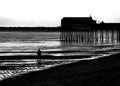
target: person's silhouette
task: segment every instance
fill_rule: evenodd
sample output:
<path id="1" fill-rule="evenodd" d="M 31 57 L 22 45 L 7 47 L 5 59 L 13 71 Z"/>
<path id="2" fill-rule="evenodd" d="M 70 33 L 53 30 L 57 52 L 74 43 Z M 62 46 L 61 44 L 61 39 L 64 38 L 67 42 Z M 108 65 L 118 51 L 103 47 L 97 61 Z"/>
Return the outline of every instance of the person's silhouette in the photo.
<path id="1" fill-rule="evenodd" d="M 42 62 L 41 61 L 40 56 L 41 58 L 41 51 L 42 50 L 38 49 L 37 54 L 38 58 L 37 59 L 37 66 L 40 67 Z"/>
<path id="2" fill-rule="evenodd" d="M 37 54 L 39 56 L 41 56 L 41 51 L 42 50 L 38 49 Z"/>

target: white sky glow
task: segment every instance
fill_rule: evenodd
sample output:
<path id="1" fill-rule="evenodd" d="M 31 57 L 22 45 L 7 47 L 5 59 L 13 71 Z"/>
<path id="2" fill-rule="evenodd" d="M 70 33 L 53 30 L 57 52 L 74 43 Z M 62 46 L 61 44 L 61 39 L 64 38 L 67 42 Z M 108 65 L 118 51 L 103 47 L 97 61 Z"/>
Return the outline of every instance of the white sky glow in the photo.
<path id="1" fill-rule="evenodd" d="M 16 25 L 17 26 L 54 26 L 60 26 L 61 19 L 64 17 L 87 17 L 91 14 L 93 18 L 94 19 L 99 21 L 112 22 L 120 22 L 120 9 L 119 0 L 0 0 L 0 25 L 6 26 L 7 25 L 12 26 Z"/>

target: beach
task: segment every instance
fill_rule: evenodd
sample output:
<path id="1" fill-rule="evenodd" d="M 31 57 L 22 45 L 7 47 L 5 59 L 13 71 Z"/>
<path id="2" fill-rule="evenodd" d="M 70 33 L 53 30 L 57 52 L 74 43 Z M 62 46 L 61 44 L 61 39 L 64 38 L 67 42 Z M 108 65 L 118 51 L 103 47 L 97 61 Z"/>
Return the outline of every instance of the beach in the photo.
<path id="1" fill-rule="evenodd" d="M 81 85 L 79 82 L 85 81 L 87 78 L 87 81 L 91 80 L 97 77 L 98 76 L 99 78 L 99 74 L 103 76 L 105 74 L 110 74 L 105 71 L 104 72 L 104 68 L 105 66 L 105 70 L 111 70 L 116 66 L 119 66 L 118 60 L 120 48 L 120 44 L 114 40 L 113 41 L 110 34 L 109 40 L 107 40 L 105 36 L 102 41 L 100 37 L 98 37 L 97 42 L 94 38 L 94 40 L 90 39 L 89 41 L 90 43 L 87 42 L 86 37 L 84 40 L 74 41 L 76 40 L 70 41 L 72 42 L 60 40 L 60 33 L 58 32 L 6 32 L 0 32 L 0 38 L 1 36 L 0 45 L 0 85 L 3 86 L 7 86 L 6 82 L 7 83 L 9 83 L 9 86 L 17 86 L 15 85 L 22 86 L 20 85 L 27 86 L 57 86 L 78 85 L 76 84 Z M 38 49 L 42 50 L 41 51 L 41 56 L 37 56 Z M 111 65 L 116 65 L 111 68 L 110 64 Z M 85 35 L 86 31 L 81 34 Z M 90 33 L 94 34 L 94 31 Z M 103 75 L 101 73 L 103 70 Z M 110 61 L 114 60 L 114 62 Z M 93 86 L 95 85 L 90 85 Z"/>
<path id="2" fill-rule="evenodd" d="M 3 86 L 8 86 L 9 83 L 9 86 L 119 86 L 120 82 L 119 84 L 120 70 L 119 72 L 120 64 L 119 62 L 120 60 L 119 58 L 120 56 L 119 52 L 118 54 L 110 55 L 111 56 L 106 56 L 102 58 L 95 59 L 89 60 L 84 60 L 76 62 L 69 64 L 57 66 L 44 70 L 40 71 L 33 72 L 25 74 L 21 75 L 23 76 L 18 76 L 14 78 L 6 79 L 0 82 L 0 85 Z"/>
<path id="3" fill-rule="evenodd" d="M 89 59 L 92 57 L 90 56 L 76 56 L 76 58 L 72 58 L 72 56 L 67 57 L 65 56 L 58 56 L 60 57 L 56 56 L 58 57 L 54 56 L 40 56 L 42 57 L 34 56 L 0 56 L 0 81 L 5 80 L 3 79 L 13 78 L 17 76 L 21 76 L 23 74 L 31 72 L 44 70 L 55 66 L 63 65 L 68 64 L 79 61 L 79 60 L 83 60 L 83 58 Z"/>

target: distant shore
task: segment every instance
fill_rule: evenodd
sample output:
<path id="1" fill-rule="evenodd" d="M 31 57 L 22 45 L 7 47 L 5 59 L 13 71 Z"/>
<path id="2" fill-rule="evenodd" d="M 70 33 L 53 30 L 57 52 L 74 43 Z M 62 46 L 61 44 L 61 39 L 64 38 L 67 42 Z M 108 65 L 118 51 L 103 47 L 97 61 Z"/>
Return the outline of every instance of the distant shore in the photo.
<path id="1" fill-rule="evenodd" d="M 60 27 L 0 27 L 0 31 L 13 31 L 13 32 L 17 31 L 30 32 L 59 32 L 60 31 Z"/>
<path id="2" fill-rule="evenodd" d="M 119 72 L 120 66 L 120 58 L 119 60 L 120 54 L 115 54 L 113 55 L 104 57 L 97 59 L 89 60 L 85 60 L 78 62 L 65 65 L 63 65 L 51 68 L 46 70 L 34 72 L 26 74 L 21 75 L 23 76 L 18 76 L 14 78 L 7 79 L 0 82 L 0 85 L 3 86 L 37 86 L 119 86 L 120 84 L 119 79 L 120 81 L 120 70 Z"/>

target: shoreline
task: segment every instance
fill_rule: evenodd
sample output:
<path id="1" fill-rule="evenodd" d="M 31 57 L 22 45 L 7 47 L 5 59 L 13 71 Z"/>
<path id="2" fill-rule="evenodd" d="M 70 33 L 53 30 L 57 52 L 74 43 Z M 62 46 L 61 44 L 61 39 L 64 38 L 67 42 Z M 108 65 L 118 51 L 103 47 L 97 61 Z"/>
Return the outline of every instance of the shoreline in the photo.
<path id="1" fill-rule="evenodd" d="M 73 56 L 75 57 L 71 56 L 56 56 L 46 55 L 42 56 L 32 55 L 23 56 L 25 55 L 19 55 L 17 56 L 0 56 L 0 60 L 9 60 L 22 59 L 76 59 L 89 58 L 92 56 L 90 55 L 85 55 Z"/>
<path id="2" fill-rule="evenodd" d="M 120 79 L 119 77 L 120 73 L 119 69 L 120 67 L 120 58 L 119 60 L 120 54 L 114 54 L 116 55 L 106 56 L 102 58 L 90 60 L 84 60 L 77 62 L 69 64 L 57 66 L 52 68 L 40 71 L 30 73 L 26 74 L 21 75 L 23 76 L 18 76 L 14 78 L 4 80 L 0 82 L 0 85 L 3 86 L 8 86 L 9 83 L 9 86 L 76 86 L 80 85 L 87 86 L 110 86 L 111 84 L 115 84 L 118 83 L 114 80 Z M 106 80 L 105 81 L 105 82 L 102 81 Z M 111 85 L 113 86 L 115 85 Z"/>

